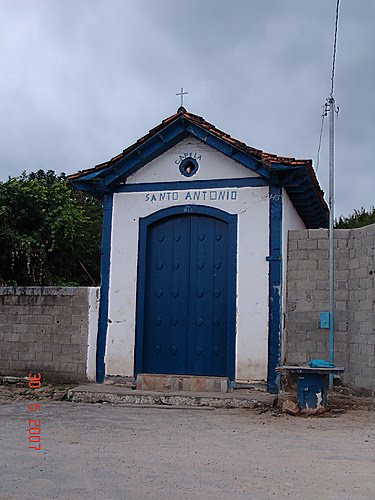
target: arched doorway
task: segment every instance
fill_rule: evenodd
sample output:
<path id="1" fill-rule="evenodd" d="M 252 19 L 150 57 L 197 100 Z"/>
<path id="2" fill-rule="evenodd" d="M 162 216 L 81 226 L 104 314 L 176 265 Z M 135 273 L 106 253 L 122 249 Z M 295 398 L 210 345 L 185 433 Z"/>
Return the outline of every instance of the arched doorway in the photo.
<path id="1" fill-rule="evenodd" d="M 142 220 L 140 228 L 135 371 L 146 373 L 180 374 L 234 377 L 236 261 L 236 217 L 211 207 L 189 206 L 163 210 Z"/>

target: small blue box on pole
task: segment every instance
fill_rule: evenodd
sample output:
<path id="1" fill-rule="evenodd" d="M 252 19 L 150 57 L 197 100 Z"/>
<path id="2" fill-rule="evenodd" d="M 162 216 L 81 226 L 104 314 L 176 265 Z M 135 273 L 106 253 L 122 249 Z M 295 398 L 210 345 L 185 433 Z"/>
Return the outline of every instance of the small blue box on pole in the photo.
<path id="1" fill-rule="evenodd" d="M 329 329 L 330 327 L 330 313 L 328 312 L 321 312 L 320 315 L 320 328 L 323 329 Z"/>

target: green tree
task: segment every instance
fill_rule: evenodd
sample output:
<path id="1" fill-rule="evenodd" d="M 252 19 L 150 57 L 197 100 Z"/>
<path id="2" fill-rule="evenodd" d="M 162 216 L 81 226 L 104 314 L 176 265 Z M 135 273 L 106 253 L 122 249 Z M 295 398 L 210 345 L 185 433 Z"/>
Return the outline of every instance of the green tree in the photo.
<path id="1" fill-rule="evenodd" d="M 346 217 L 341 216 L 338 220 L 335 221 L 335 228 L 345 229 L 356 228 L 366 226 L 375 223 L 375 207 L 373 207 L 368 211 L 362 207 L 360 210 L 354 210 L 353 213 Z"/>
<path id="2" fill-rule="evenodd" d="M 66 179 L 64 174 L 58 175 L 53 171 L 40 171 L 28 174 L 24 172 L 21 176 L 10 178 L 5 182 L 0 182 L 0 284 L 29 285 L 91 285 L 99 283 L 100 267 L 100 248 L 102 207 L 99 201 L 87 195 L 72 189 Z"/>

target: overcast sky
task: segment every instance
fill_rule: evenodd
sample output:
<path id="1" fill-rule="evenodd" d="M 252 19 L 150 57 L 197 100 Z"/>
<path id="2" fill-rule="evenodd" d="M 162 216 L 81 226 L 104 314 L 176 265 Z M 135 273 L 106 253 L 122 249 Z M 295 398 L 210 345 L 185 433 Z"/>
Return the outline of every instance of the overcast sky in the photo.
<path id="1" fill-rule="evenodd" d="M 185 100 L 186 108 L 251 146 L 276 154 L 316 159 L 323 103 L 329 95 L 335 8 L 336 0 L 6 0 L 0 0 L 0 107 L 0 180 L 41 168 L 72 173 L 107 160 L 132 143 L 178 108 L 180 100 L 175 95 L 183 85 L 189 93 Z M 341 0 L 340 9 L 335 97 L 340 110 L 336 128 L 336 215 L 347 214 L 356 208 L 375 206 L 373 151 L 375 144 L 375 0 Z M 318 176 L 323 188 L 327 193 L 328 162 L 327 143 L 328 119 L 326 125 Z"/>

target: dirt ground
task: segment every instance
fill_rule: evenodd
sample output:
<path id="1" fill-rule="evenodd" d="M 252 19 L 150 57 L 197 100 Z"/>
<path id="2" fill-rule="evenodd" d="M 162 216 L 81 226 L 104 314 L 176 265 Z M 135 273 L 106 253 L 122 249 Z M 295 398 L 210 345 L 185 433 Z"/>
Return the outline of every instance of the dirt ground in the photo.
<path id="1" fill-rule="evenodd" d="M 249 499 L 290 498 L 313 499 L 322 497 L 330 499 L 348 499 L 375 498 L 375 411 L 363 410 L 350 410 L 321 417 L 294 417 L 272 411 L 203 409 L 183 408 L 113 406 L 109 404 L 83 404 L 66 401 L 36 400 L 4 398 L 0 405 L 1 439 L 0 468 L 0 499 L 127 499 L 175 499 Z M 41 451 L 29 449 L 28 434 L 29 404 L 40 403 Z"/>

